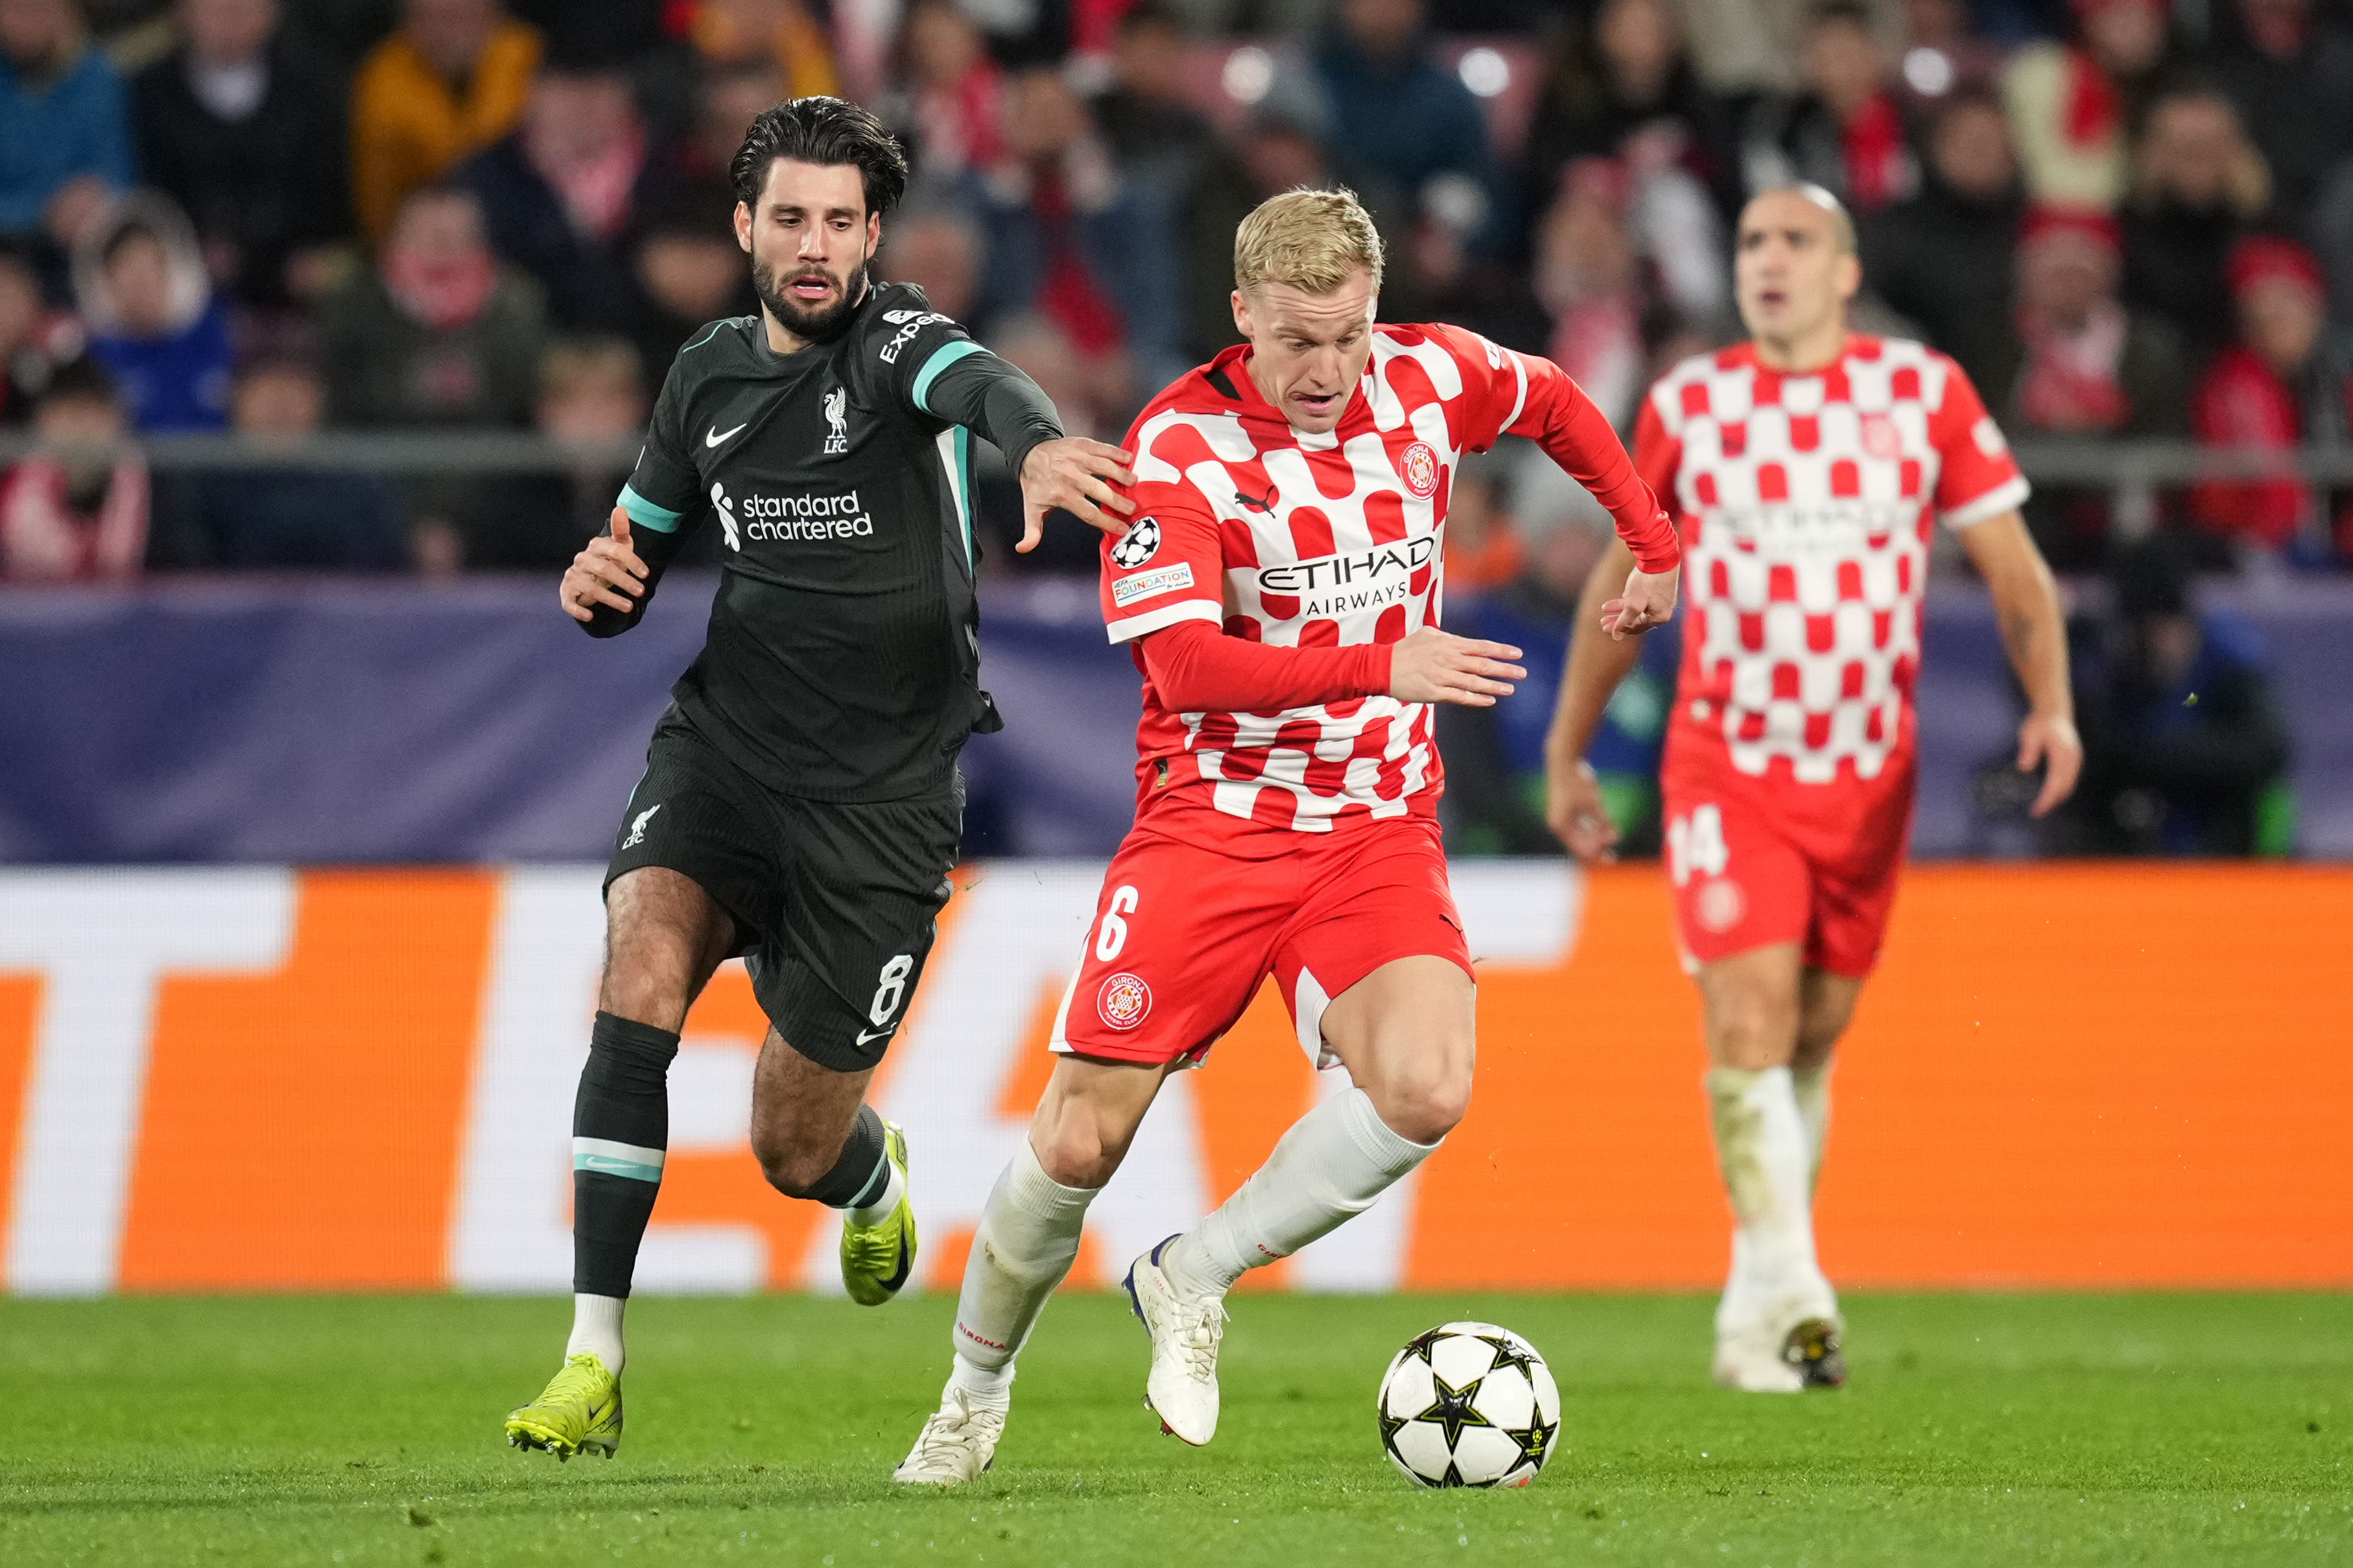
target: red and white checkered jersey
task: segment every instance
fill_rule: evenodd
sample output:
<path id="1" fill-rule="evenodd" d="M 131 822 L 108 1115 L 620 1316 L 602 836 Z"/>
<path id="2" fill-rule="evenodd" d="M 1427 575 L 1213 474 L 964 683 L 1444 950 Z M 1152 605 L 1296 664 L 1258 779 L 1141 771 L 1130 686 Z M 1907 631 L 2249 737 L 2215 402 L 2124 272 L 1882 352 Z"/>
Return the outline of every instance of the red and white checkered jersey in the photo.
<path id="1" fill-rule="evenodd" d="M 1912 746 L 1910 699 L 1920 653 L 1920 609 L 1934 523 L 1961 528 L 2018 508 L 2029 487 L 1966 374 L 1947 356 L 1915 342 L 1850 334 L 1837 361 L 1820 371 L 1788 374 L 1761 365 L 1748 344 L 1686 360 L 1654 384 L 1637 416 L 1636 467 L 1676 514 L 1685 546 L 1683 655 L 1678 691 L 1679 720 L 1721 736 L 1740 773 L 1828 783 L 1845 770 L 1870 779 Z"/>
<path id="2" fill-rule="evenodd" d="M 1366 369 L 1335 432 L 1301 434 L 1251 384 L 1246 345 L 1230 349 L 1173 384 L 1141 413 L 1125 443 L 1135 455 L 1137 520 L 1122 539 L 1103 541 L 1101 601 L 1112 641 L 1126 643 L 1192 618 L 1270 647 L 1325 647 L 1398 641 L 1440 618 L 1443 526 L 1450 484 L 1462 452 L 1484 450 L 1505 432 L 1533 437 L 1593 490 L 1654 571 L 1676 561 L 1672 531 L 1602 416 L 1557 367 L 1451 326 L 1376 326 Z M 1283 835 L 1431 811 L 1443 777 L 1428 708 L 1379 694 L 1272 712 L 1176 712 L 1164 706 L 1146 672 L 1139 742 L 1139 808 L 1166 829 L 1188 812 L 1183 831 L 1242 853 L 1281 853 Z"/>

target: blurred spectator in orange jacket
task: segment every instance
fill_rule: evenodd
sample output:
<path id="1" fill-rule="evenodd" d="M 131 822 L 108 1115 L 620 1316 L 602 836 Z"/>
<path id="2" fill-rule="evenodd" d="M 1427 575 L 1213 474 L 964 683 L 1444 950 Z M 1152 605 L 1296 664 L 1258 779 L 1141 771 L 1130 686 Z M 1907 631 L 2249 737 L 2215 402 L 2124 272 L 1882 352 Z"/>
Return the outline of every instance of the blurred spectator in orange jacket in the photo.
<path id="1" fill-rule="evenodd" d="M 2112 210 L 2125 195 L 2128 181 L 2127 137 L 2137 99 L 2149 89 L 2168 50 L 2169 19 L 2166 0 L 2072 0 L 2076 30 L 2071 39 L 2031 44 L 2015 54 L 2004 73 L 2002 86 L 2031 198 L 2048 204 Z"/>
<path id="2" fill-rule="evenodd" d="M 2324 282 L 2317 259 L 2302 246 L 2272 235 L 2242 240 L 2231 254 L 2228 272 L 2238 330 L 2237 340 L 2219 353 L 2199 385 L 2192 405 L 2192 429 L 2200 441 L 2215 446 L 2290 450 L 2311 439 L 2343 444 L 2353 386 L 2345 343 L 2331 341 L 2326 330 Z M 2277 551 L 2320 531 L 2319 500 L 2313 489 L 2296 479 L 2208 483 L 2191 488 L 2189 505 L 2193 521 L 2209 531 Z"/>
<path id="3" fill-rule="evenodd" d="M 94 362 L 83 359 L 58 367 L 38 402 L 33 426 L 45 449 L 20 461 L 0 477 L 0 580 L 18 582 L 90 581 L 134 576 L 143 566 L 149 527 L 150 487 L 145 465 L 136 453 L 111 450 L 127 434 L 124 414 L 111 380 Z"/>
<path id="4" fill-rule="evenodd" d="M 407 194 L 437 178 L 461 158 L 486 148 L 515 128 L 524 111 L 543 47 L 537 31 L 508 16 L 498 0 L 404 0 L 402 27 L 369 53 L 356 76 L 352 92 L 353 206 L 362 236 L 372 243 L 383 240 Z"/>
<path id="5" fill-rule="evenodd" d="M 787 98 L 839 94 L 840 84 L 828 36 L 798 0 L 693 0 L 687 35 L 696 51 L 710 67 L 722 68 L 753 63 L 772 63 L 782 78 Z"/>

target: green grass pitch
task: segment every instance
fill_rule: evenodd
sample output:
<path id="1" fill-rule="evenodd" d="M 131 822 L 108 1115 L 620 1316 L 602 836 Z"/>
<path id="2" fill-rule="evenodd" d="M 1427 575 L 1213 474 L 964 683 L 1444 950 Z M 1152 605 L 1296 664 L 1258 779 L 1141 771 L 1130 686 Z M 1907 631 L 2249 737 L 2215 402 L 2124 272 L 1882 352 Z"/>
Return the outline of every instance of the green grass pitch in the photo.
<path id="1" fill-rule="evenodd" d="M 617 1460 L 556 1461 L 503 1447 L 499 1423 L 553 1371 L 569 1309 L 558 1300 L 427 1298 L 127 1299 L 92 1302 L 0 1301 L 0 1562 L 9 1564 L 687 1563 L 1101 1564 L 1514 1562 L 1739 1564 L 2346 1563 L 2353 1552 L 2353 1297 L 2308 1295 L 1853 1296 L 1848 1300 L 1853 1384 L 1841 1394 L 1735 1396 L 1704 1382 L 1710 1302 L 1692 1296 L 1239 1298 L 1224 1360 L 1225 1414 L 1217 1444 L 1197 1452 L 1163 1436 L 1139 1403 L 1145 1342 L 1118 1297 L 1076 1293 L 1054 1302 L 1026 1360 L 1012 1424 L 992 1476 L 955 1494 L 907 1493 L 887 1479 L 938 1391 L 951 1303 L 936 1295 L 868 1311 L 834 1300 L 641 1300 L 632 1310 L 628 1432 Z M 1504 1322 L 1535 1340 L 1564 1389 L 1563 1446 L 1536 1484 L 1519 1493 L 1417 1491 L 1380 1454 L 1370 1400 L 1387 1357 L 1413 1331 L 1464 1315 Z"/>

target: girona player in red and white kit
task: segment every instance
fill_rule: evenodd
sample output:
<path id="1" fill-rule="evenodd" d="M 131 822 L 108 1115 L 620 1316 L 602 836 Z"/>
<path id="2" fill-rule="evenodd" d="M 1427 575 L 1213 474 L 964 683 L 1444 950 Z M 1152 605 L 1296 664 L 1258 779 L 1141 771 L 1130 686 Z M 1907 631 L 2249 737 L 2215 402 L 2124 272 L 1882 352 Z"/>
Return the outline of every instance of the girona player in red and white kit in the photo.
<path id="1" fill-rule="evenodd" d="M 1323 1100 L 1289 1130 L 1261 1168 L 1214 1214 L 1133 1262 L 1126 1286 L 1154 1343 L 1146 1394 L 1167 1431 L 1198 1445 L 1215 1433 L 1223 1297 L 1244 1270 L 1291 1254 L 1361 1212 L 1431 1152 L 1465 1110 L 1471 1090 L 1474 984 L 1433 812 L 1443 773 L 1431 735 L 1431 703 L 1493 704 L 1523 675 L 1516 650 L 1439 630 L 1447 488 L 1461 457 L 1511 433 L 1531 437 L 1610 509 L 1633 554 L 1612 626 L 1636 631 L 1672 614 L 1678 564 L 1674 532 L 1603 417 L 1559 369 L 1451 327 L 1376 325 L 1380 243 L 1363 210 L 1347 194 L 1298 191 L 1269 200 L 1237 233 L 1235 318 L 1247 342 L 1178 381 L 1145 409 L 1131 434 L 1135 521 L 1103 548 L 1103 605 L 1112 640 L 1130 647 L 1145 678 L 1136 824 L 1108 870 L 1086 951 L 1052 1032 L 1059 1058 L 1027 1140 L 991 1193 L 967 1265 L 954 1335 L 955 1364 L 944 1395 L 897 1479 L 955 1485 L 985 1468 L 1006 1419 L 1015 1353 L 1076 1255 L 1086 1205 L 1114 1172 L 1166 1074 L 1199 1063 L 1271 973 L 1320 1065 L 1345 1065 L 1354 1087 Z"/>
<path id="2" fill-rule="evenodd" d="M 2008 654 L 2031 702 L 2019 733 L 2018 767 L 2046 769 L 2034 814 L 2048 812 L 2072 790 L 2080 765 L 2057 594 L 2017 511 L 2028 487 L 1973 387 L 1952 360 L 1918 343 L 1848 333 L 1844 309 L 1861 282 L 1851 221 L 1827 191 L 1806 185 L 1766 192 L 1750 202 L 1737 227 L 1735 284 L 1752 342 L 1683 363 L 1653 385 L 1637 418 L 1636 466 L 1673 511 L 1686 552 L 1689 611 L 1661 785 L 1677 937 L 1703 998 L 1711 1068 L 1707 1079 L 1718 1157 L 1736 1221 L 1730 1276 L 1716 1317 L 1716 1379 L 1755 1392 L 1838 1385 L 1845 1377 L 1836 1298 L 1816 1260 L 1810 1207 L 1828 1119 L 1828 1060 L 1879 953 L 1911 823 L 1922 594 L 1936 528 L 1952 529 L 1990 591 Z M 1587 589 L 1548 743 L 1549 822 L 1580 859 L 1605 859 L 1616 837 L 1583 752 L 1637 648 L 1602 625 L 1614 588 L 1606 557 Z"/>

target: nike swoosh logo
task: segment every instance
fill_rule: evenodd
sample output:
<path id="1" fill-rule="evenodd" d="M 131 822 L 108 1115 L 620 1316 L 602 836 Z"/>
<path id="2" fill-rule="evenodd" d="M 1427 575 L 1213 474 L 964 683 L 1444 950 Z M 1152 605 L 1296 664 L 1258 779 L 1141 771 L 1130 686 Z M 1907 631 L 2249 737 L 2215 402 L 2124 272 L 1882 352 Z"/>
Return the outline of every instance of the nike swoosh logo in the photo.
<path id="1" fill-rule="evenodd" d="M 888 1038 L 895 1031 L 895 1027 L 874 1032 L 861 1032 L 858 1038 L 857 1043 L 861 1046 L 873 1040 Z"/>
<path id="2" fill-rule="evenodd" d="M 747 421 L 724 433 L 717 432 L 715 426 L 706 434 L 706 447 L 715 447 L 740 433 L 749 425 Z"/>

